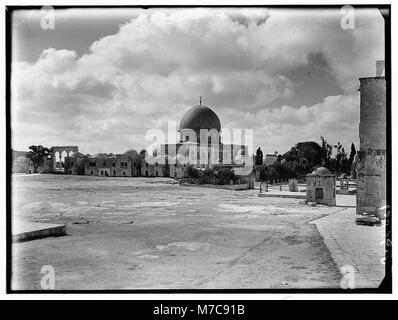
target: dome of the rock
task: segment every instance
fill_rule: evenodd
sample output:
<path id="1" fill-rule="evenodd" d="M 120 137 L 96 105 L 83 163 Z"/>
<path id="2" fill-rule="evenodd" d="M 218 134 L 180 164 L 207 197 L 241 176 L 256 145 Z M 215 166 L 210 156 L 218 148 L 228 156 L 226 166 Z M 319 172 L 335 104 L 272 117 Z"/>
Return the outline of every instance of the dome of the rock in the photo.
<path id="1" fill-rule="evenodd" d="M 201 129 L 209 129 L 207 130 L 215 129 L 220 132 L 221 128 L 221 124 L 219 119 L 216 113 L 208 107 L 204 105 L 198 105 L 193 107 L 186 111 L 181 120 L 180 125 L 180 130 L 187 129 L 198 131 Z"/>

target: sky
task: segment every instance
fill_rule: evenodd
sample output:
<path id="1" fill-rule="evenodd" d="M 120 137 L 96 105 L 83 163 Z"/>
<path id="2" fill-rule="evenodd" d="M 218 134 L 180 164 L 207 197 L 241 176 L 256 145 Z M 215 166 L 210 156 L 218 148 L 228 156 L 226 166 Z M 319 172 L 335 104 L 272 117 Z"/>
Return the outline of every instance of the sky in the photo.
<path id="1" fill-rule="evenodd" d="M 202 98 L 202 103 L 213 109 L 220 118 L 222 129 L 253 129 L 254 149 L 260 146 L 264 153 L 285 152 L 300 141 L 320 141 L 320 136 L 324 136 L 330 144 L 341 142 L 348 152 L 353 141 L 358 147 L 359 105 L 359 77 L 375 76 L 375 61 L 384 59 L 384 20 L 377 9 L 355 9 L 353 28 L 343 28 L 341 23 L 347 16 L 340 10 L 251 8 L 181 8 L 153 9 L 77 9 L 55 10 L 53 29 L 42 29 L 43 20 L 49 17 L 41 10 L 22 10 L 13 12 L 12 31 L 11 113 L 12 147 L 17 150 L 28 150 L 29 145 L 78 145 L 80 152 L 92 154 L 100 152 L 122 153 L 131 148 L 141 150 L 151 143 L 144 138 L 148 130 L 159 129 L 167 133 L 168 121 L 179 122 L 185 112 Z"/>

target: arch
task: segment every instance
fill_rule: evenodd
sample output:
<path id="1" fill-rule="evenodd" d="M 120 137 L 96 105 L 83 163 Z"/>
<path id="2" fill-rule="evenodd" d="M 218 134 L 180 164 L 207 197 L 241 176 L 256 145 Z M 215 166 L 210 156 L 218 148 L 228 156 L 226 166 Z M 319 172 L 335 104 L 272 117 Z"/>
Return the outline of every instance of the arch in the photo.
<path id="1" fill-rule="evenodd" d="M 53 164 L 53 169 L 56 171 L 63 171 L 64 169 L 63 164 L 65 161 L 65 157 L 75 155 L 78 151 L 78 146 L 52 146 L 51 148 L 52 152 L 51 157 L 54 159 Z"/>
<path id="2" fill-rule="evenodd" d="M 62 164 L 65 160 L 65 157 L 67 157 L 67 153 L 64 149 L 64 151 L 62 151 L 61 156 L 61 162 Z"/>

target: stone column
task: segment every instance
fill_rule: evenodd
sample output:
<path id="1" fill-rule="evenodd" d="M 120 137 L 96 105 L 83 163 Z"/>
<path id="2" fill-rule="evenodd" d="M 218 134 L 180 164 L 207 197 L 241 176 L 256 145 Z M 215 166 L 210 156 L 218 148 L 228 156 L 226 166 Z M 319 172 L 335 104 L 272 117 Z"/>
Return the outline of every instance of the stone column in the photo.
<path id="1" fill-rule="evenodd" d="M 377 215 L 379 208 L 386 205 L 386 152 L 383 150 L 370 150 L 366 151 L 358 151 L 356 172 L 357 178 L 357 195 L 356 199 L 357 209 L 357 214 L 369 213 Z"/>
<path id="2" fill-rule="evenodd" d="M 376 77 L 360 78 L 360 122 L 359 127 L 360 149 L 357 154 L 356 172 L 357 188 L 357 214 L 361 214 L 365 213 L 372 214 L 377 214 L 379 207 L 386 205 L 386 111 L 386 81 L 379 71 Z"/>

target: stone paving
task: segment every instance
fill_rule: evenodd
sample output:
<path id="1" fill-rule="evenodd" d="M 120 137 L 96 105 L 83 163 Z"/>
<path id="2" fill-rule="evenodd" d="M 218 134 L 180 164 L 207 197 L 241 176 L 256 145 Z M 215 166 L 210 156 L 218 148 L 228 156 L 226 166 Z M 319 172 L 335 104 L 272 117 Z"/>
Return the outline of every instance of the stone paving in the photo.
<path id="1" fill-rule="evenodd" d="M 169 178 L 105 178 L 80 176 L 28 175 L 13 176 L 12 213 L 14 219 L 66 225 L 68 235 L 13 244 L 12 289 L 41 290 L 42 266 L 51 265 L 55 271 L 55 289 L 220 289 L 341 288 L 342 277 L 341 267 L 355 268 L 355 287 L 377 287 L 383 277 L 383 265 L 379 262 L 383 256 L 385 224 L 380 227 L 359 226 L 355 224 L 355 195 L 336 195 L 337 207 L 318 205 L 314 207 L 302 204 L 299 199 L 258 197 L 258 190 L 231 191 L 219 189 L 197 188 L 172 185 Z"/>
<path id="2" fill-rule="evenodd" d="M 356 213 L 355 208 L 345 208 L 340 211 L 331 214 L 327 216 L 313 221 L 317 227 L 333 259 L 343 275 L 348 273 L 353 269 L 354 281 L 350 284 L 358 288 L 377 288 L 380 284 L 384 277 L 385 271 L 385 265 L 381 262 L 385 255 L 385 246 L 384 242 L 385 238 L 385 220 L 381 226 L 363 226 L 355 224 Z"/>
<path id="3" fill-rule="evenodd" d="M 66 225 L 67 235 L 13 244 L 12 289 L 42 290 L 42 266 L 53 266 L 55 278 L 54 288 L 62 290 L 97 289 L 263 289 L 340 288 L 341 275 L 315 226 L 309 222 L 341 210 L 341 207 L 315 206 L 302 205 L 298 199 L 276 198 L 259 198 L 257 190 L 232 191 L 220 189 L 198 188 L 172 185 L 170 179 L 140 178 L 125 178 L 48 175 L 32 176 L 13 176 L 13 219 Z"/>

